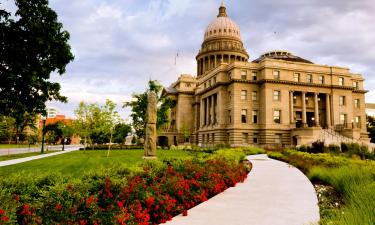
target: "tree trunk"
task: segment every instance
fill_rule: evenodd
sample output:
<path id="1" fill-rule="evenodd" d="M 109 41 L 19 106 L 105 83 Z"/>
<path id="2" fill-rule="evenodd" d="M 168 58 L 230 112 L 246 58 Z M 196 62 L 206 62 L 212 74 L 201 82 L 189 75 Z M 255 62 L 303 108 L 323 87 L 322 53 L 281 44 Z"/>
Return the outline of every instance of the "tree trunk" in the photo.
<path id="1" fill-rule="evenodd" d="M 86 136 L 84 138 L 84 153 L 85 153 L 87 141 Z"/>
<path id="2" fill-rule="evenodd" d="M 111 151 L 112 137 L 113 135 L 111 131 L 110 137 L 110 141 L 108 150 L 107 155 L 107 157 L 109 157 L 110 149 Z"/>

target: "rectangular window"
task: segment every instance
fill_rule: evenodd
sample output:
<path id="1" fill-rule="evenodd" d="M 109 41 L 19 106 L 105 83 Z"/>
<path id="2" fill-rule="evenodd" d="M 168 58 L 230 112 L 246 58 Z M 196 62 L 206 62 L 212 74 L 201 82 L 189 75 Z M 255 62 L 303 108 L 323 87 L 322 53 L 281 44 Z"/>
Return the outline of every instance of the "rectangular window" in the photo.
<path id="1" fill-rule="evenodd" d="M 356 108 L 360 108 L 360 100 L 358 99 L 354 99 L 354 107 Z"/>
<path id="2" fill-rule="evenodd" d="M 313 78 L 312 74 L 307 74 L 307 83 L 313 83 Z"/>
<path id="3" fill-rule="evenodd" d="M 275 144 L 280 145 L 282 144 L 282 135 L 280 134 L 275 134 Z"/>
<path id="4" fill-rule="evenodd" d="M 343 77 L 339 77 L 339 86 L 344 86 L 344 78 Z"/>
<path id="5" fill-rule="evenodd" d="M 361 128 L 361 121 L 360 116 L 356 116 L 355 119 L 355 128 Z"/>
<path id="6" fill-rule="evenodd" d="M 217 81 L 216 75 L 213 79 L 213 80 L 214 85 Z"/>
<path id="7" fill-rule="evenodd" d="M 280 91 L 274 91 L 273 100 L 278 101 L 280 101 L 280 93 L 281 95 Z"/>
<path id="8" fill-rule="evenodd" d="M 358 82 L 356 81 L 353 82 L 353 87 L 354 89 L 358 89 Z"/>
<path id="9" fill-rule="evenodd" d="M 347 114 L 340 114 L 340 124 L 342 125 L 346 125 L 347 123 Z"/>
<path id="10" fill-rule="evenodd" d="M 230 80 L 232 80 L 232 75 L 230 71 L 228 74 L 229 81 Z"/>
<path id="11" fill-rule="evenodd" d="M 247 91 L 245 90 L 241 90 L 241 100 L 246 100 L 247 98 Z"/>
<path id="12" fill-rule="evenodd" d="M 258 118 L 258 111 L 257 110 L 253 110 L 252 113 L 252 122 L 253 124 L 257 124 Z"/>
<path id="13" fill-rule="evenodd" d="M 232 119 L 231 114 L 231 110 L 228 110 L 228 121 L 230 125 L 232 121 L 230 120 Z"/>
<path id="14" fill-rule="evenodd" d="M 345 100 L 345 96 L 339 96 L 339 105 L 342 106 L 346 105 L 345 102 L 346 104 Z"/>
<path id="15" fill-rule="evenodd" d="M 300 82 L 300 73 L 294 73 L 294 81 L 296 82 Z"/>
<path id="16" fill-rule="evenodd" d="M 245 124 L 247 123 L 247 110 L 246 109 L 242 109 L 241 112 L 241 122 Z"/>
<path id="17" fill-rule="evenodd" d="M 274 72 L 273 70 L 273 75 L 275 80 L 280 80 L 280 71 L 275 70 Z"/>
<path id="18" fill-rule="evenodd" d="M 211 80 L 209 80 L 209 87 L 211 87 Z"/>
<path id="19" fill-rule="evenodd" d="M 258 133 L 254 133 L 253 138 L 253 143 L 256 144 L 258 143 Z"/>
<path id="20" fill-rule="evenodd" d="M 205 89 L 207 85 L 206 84 L 205 82 L 204 84 L 204 89 Z"/>
<path id="21" fill-rule="evenodd" d="M 252 99 L 253 101 L 257 101 L 258 99 L 257 91 L 253 91 L 252 94 Z"/>
<path id="22" fill-rule="evenodd" d="M 280 124 L 281 122 L 280 118 L 281 114 L 281 111 L 279 110 L 274 110 L 273 117 L 274 122 Z"/>
<path id="23" fill-rule="evenodd" d="M 324 84 L 325 83 L 324 78 L 324 76 L 319 76 L 319 82 L 320 84 Z"/>
<path id="24" fill-rule="evenodd" d="M 257 72 L 252 72 L 252 80 L 255 81 L 257 80 Z"/>
<path id="25" fill-rule="evenodd" d="M 228 91 L 229 102 L 230 100 L 231 102 L 232 94 L 231 96 L 231 91 Z"/>
<path id="26" fill-rule="evenodd" d="M 249 142 L 249 137 L 248 133 L 244 133 L 243 132 L 242 137 L 243 141 L 242 139 L 243 144 L 248 144 Z"/>
<path id="27" fill-rule="evenodd" d="M 242 80 L 246 80 L 247 78 L 247 71 L 241 71 L 241 78 Z"/>

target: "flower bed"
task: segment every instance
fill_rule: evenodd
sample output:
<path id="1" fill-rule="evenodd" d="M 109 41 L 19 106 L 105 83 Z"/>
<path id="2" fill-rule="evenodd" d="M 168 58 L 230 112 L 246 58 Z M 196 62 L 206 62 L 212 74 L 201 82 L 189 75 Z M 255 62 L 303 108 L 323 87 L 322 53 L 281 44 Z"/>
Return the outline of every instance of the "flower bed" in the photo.
<path id="1" fill-rule="evenodd" d="M 7 187 L 3 189 L 12 195 L 0 194 L 0 219 L 0 224 L 83 224 L 155 224 L 164 223 L 180 213 L 187 216 L 187 210 L 206 200 L 230 187 L 234 186 L 239 182 L 243 182 L 250 170 L 249 164 L 224 157 L 211 157 L 207 159 L 161 162 L 157 161 L 146 163 L 143 167 L 143 171 L 128 175 L 125 184 L 112 179 L 111 176 L 101 177 L 92 177 L 88 180 L 82 181 L 90 183 L 90 188 L 85 188 L 77 184 L 73 184 L 68 181 L 57 184 L 53 182 L 54 178 L 46 178 L 35 183 L 33 188 L 29 187 Z M 28 189 L 24 194 L 19 192 Z"/>

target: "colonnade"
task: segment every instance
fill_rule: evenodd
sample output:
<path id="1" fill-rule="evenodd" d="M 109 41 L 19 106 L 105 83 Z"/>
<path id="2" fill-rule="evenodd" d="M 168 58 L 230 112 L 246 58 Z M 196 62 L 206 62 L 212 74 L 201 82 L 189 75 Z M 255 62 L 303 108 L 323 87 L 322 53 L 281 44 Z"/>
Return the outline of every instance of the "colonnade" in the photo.
<path id="1" fill-rule="evenodd" d="M 213 125 L 217 123 L 218 119 L 217 120 L 218 112 L 218 99 L 217 94 L 214 94 L 212 95 L 201 99 L 201 102 L 200 107 L 201 107 L 200 111 L 200 115 L 201 127 L 209 125 Z"/>
<path id="2" fill-rule="evenodd" d="M 233 62 L 245 62 L 247 59 L 244 57 L 232 54 L 215 54 L 211 55 L 205 56 L 199 59 L 197 59 L 197 74 L 200 75 L 204 74 L 204 73 L 213 69 L 217 67 L 220 63 L 224 62 L 229 64 Z"/>

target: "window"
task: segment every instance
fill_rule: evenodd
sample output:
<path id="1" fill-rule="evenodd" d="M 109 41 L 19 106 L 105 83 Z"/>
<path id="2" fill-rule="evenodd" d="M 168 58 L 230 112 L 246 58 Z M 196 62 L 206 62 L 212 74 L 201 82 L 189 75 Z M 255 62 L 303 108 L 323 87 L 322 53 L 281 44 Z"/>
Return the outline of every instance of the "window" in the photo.
<path id="1" fill-rule="evenodd" d="M 313 83 L 313 79 L 312 74 L 307 74 L 307 83 Z"/>
<path id="2" fill-rule="evenodd" d="M 231 102 L 232 94 L 231 96 L 231 91 L 228 91 L 229 102 L 230 100 Z"/>
<path id="3" fill-rule="evenodd" d="M 339 84 L 340 86 L 344 86 L 344 78 L 343 77 L 339 77 Z"/>
<path id="4" fill-rule="evenodd" d="M 253 101 L 257 101 L 258 99 L 257 91 L 253 91 L 252 94 L 252 99 Z"/>
<path id="5" fill-rule="evenodd" d="M 245 90 L 241 90 L 241 100 L 246 100 L 247 98 L 247 91 Z"/>
<path id="6" fill-rule="evenodd" d="M 204 83 L 204 88 L 206 88 L 206 83 Z"/>
<path id="7" fill-rule="evenodd" d="M 324 82 L 324 76 L 319 76 L 319 82 L 320 84 L 324 84 L 325 80 Z"/>
<path id="8" fill-rule="evenodd" d="M 241 78 L 242 80 L 246 80 L 247 78 L 247 72 L 245 71 L 241 71 Z"/>
<path id="9" fill-rule="evenodd" d="M 340 114 L 340 124 L 342 125 L 346 125 L 347 123 L 347 114 Z"/>
<path id="10" fill-rule="evenodd" d="M 353 87 L 354 89 L 358 89 L 358 82 L 356 81 L 353 82 Z"/>
<path id="11" fill-rule="evenodd" d="M 190 83 L 186 83 L 185 86 L 187 87 L 191 87 L 191 84 Z"/>
<path id="12" fill-rule="evenodd" d="M 256 144 L 258 143 L 258 133 L 254 133 L 253 138 L 253 143 Z"/>
<path id="13" fill-rule="evenodd" d="M 277 71 L 277 70 L 273 72 L 274 78 L 276 80 L 280 80 L 280 71 Z"/>
<path id="14" fill-rule="evenodd" d="M 282 144 L 282 135 L 280 134 L 275 134 L 275 144 L 280 145 Z"/>
<path id="15" fill-rule="evenodd" d="M 294 81 L 296 82 L 300 82 L 300 73 L 295 73 L 294 76 Z"/>
<path id="16" fill-rule="evenodd" d="M 217 81 L 216 75 L 213 79 L 213 80 L 214 85 Z"/>
<path id="17" fill-rule="evenodd" d="M 231 110 L 228 110 L 228 122 L 230 125 L 232 121 L 231 120 L 232 116 L 231 118 Z"/>
<path id="18" fill-rule="evenodd" d="M 230 71 L 228 74 L 229 80 L 233 79 L 232 78 L 232 75 Z"/>
<path id="19" fill-rule="evenodd" d="M 242 109 L 241 112 L 241 122 L 243 123 L 247 123 L 247 110 L 246 109 Z"/>
<path id="20" fill-rule="evenodd" d="M 280 91 L 274 91 L 273 100 L 278 101 L 280 101 L 280 93 L 281 95 Z"/>
<path id="21" fill-rule="evenodd" d="M 354 123 L 355 121 L 355 127 L 357 128 L 361 128 L 361 121 L 360 116 L 356 116 L 355 119 Z"/>
<path id="22" fill-rule="evenodd" d="M 211 80 L 209 80 L 209 85 L 207 86 L 211 87 Z"/>
<path id="23" fill-rule="evenodd" d="M 257 72 L 253 71 L 255 72 L 252 72 L 252 80 L 255 81 L 257 80 Z"/>
<path id="24" fill-rule="evenodd" d="M 280 124 L 281 122 L 280 118 L 281 112 L 280 110 L 274 110 L 273 117 L 274 122 Z"/>
<path id="25" fill-rule="evenodd" d="M 339 96 L 339 105 L 341 106 L 345 105 L 345 96 Z"/>
<path id="26" fill-rule="evenodd" d="M 257 110 L 253 110 L 252 113 L 252 122 L 253 124 L 257 124 L 258 116 L 258 111 Z"/>
<path id="27" fill-rule="evenodd" d="M 243 144 L 248 144 L 249 143 L 249 139 L 248 141 L 249 137 L 248 133 L 244 133 L 243 132 L 242 137 L 243 141 L 242 139 Z"/>
<path id="28" fill-rule="evenodd" d="M 358 99 L 354 99 L 354 107 L 356 108 L 360 108 L 360 100 Z"/>

